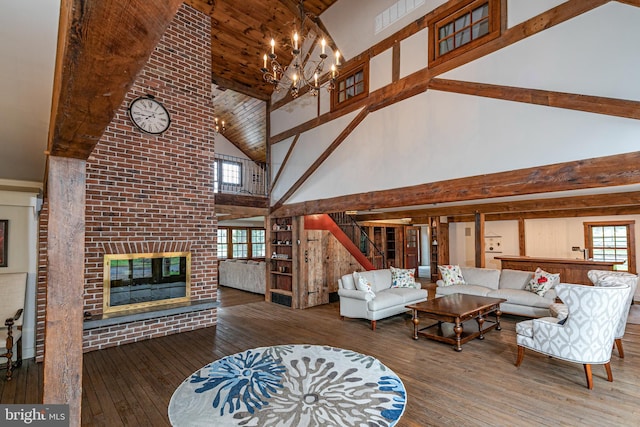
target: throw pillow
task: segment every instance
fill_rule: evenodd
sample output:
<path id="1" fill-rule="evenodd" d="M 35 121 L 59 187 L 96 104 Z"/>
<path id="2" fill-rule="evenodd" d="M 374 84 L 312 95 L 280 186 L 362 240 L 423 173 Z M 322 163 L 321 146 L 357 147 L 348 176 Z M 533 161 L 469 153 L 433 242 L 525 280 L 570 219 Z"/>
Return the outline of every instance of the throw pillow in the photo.
<path id="1" fill-rule="evenodd" d="M 558 321 L 557 324 L 562 325 L 564 325 L 566 322 L 568 318 L 568 316 Z"/>
<path id="2" fill-rule="evenodd" d="M 391 265 L 392 287 L 398 288 L 411 287 L 416 288 L 415 275 L 414 269 L 403 269 L 395 268 Z"/>
<path id="3" fill-rule="evenodd" d="M 526 290 L 533 292 L 542 297 L 543 297 L 545 293 L 556 285 L 560 283 L 559 274 L 552 274 L 545 271 L 538 267 L 535 272 L 533 277 L 525 287 L 525 291 Z"/>
<path id="4" fill-rule="evenodd" d="M 375 297 L 375 294 L 372 288 L 372 285 L 367 279 L 356 272 L 353 273 L 355 280 L 355 285 L 357 290 L 364 291 L 366 292 L 373 297 Z"/>
<path id="5" fill-rule="evenodd" d="M 464 278 L 460 269 L 459 265 L 438 265 L 438 268 L 445 286 L 457 285 L 462 284 L 466 284 Z"/>

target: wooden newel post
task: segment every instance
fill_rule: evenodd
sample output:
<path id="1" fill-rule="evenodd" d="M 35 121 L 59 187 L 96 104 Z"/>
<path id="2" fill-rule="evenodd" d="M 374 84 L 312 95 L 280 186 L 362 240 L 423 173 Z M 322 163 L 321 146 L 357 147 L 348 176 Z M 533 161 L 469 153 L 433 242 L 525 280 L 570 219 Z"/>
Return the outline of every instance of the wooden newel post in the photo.
<path id="1" fill-rule="evenodd" d="M 45 322 L 44 355 L 43 404 L 69 404 L 69 416 L 70 426 L 79 426 L 81 421 L 82 376 L 83 316 L 85 225 L 85 201 L 86 161 L 77 159 L 51 156 L 49 160 L 48 189 L 49 209 L 47 261 L 47 293 Z"/>

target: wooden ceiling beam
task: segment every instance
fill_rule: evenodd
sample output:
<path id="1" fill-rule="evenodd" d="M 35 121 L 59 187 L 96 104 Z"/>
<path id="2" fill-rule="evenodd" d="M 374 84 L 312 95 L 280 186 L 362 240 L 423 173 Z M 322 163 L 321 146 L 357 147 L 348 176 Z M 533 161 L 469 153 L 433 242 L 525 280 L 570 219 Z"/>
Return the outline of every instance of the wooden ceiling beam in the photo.
<path id="1" fill-rule="evenodd" d="M 62 18 L 59 33 L 52 111 L 47 154 L 86 160 L 91 153 L 140 72 L 181 5 L 183 0 L 129 0 L 125 2 L 68 0 L 68 17 Z"/>
<path id="2" fill-rule="evenodd" d="M 215 204 L 217 212 L 223 212 L 224 206 L 226 206 L 256 208 L 268 208 L 269 202 L 267 197 L 246 195 L 243 194 L 215 193 Z"/>
<path id="3" fill-rule="evenodd" d="M 503 221 L 507 220 L 530 219 L 568 218 L 579 217 L 604 216 L 633 215 L 640 214 L 640 206 L 621 206 L 619 207 L 599 207 L 587 209 L 575 209 L 553 210 L 530 212 L 511 213 L 489 214 L 485 216 L 485 221 Z M 450 217 L 448 222 L 473 222 L 475 216 L 471 215 Z"/>
<path id="4" fill-rule="evenodd" d="M 272 216 L 291 216 L 352 210 L 366 210 L 438 203 L 479 200 L 491 198 L 548 193 L 563 191 L 640 184 L 640 170 L 637 166 L 640 161 L 640 151 L 629 153 L 535 167 L 484 175 L 460 178 L 394 189 L 348 195 L 281 206 L 276 211 L 272 210 Z"/>
<path id="5" fill-rule="evenodd" d="M 357 221 L 385 220 L 403 218 L 425 218 L 433 216 L 446 216 L 450 217 L 472 215 L 477 211 L 488 215 L 495 214 L 520 214 L 529 212 L 534 213 L 539 211 L 591 209 L 598 208 L 640 206 L 640 191 L 626 192 L 556 198 L 539 198 L 521 201 L 468 204 L 463 206 L 429 207 L 421 209 L 412 209 L 374 214 L 363 214 L 354 216 Z"/>

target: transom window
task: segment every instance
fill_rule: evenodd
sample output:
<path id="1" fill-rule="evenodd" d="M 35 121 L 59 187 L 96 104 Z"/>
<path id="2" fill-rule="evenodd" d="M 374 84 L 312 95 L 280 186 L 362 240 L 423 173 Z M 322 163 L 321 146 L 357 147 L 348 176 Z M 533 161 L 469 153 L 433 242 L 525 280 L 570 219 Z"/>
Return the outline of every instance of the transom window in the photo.
<path id="1" fill-rule="evenodd" d="M 500 32 L 500 2 L 496 0 L 470 0 L 452 11 L 448 10 L 435 18 L 429 23 L 431 44 L 430 65 L 435 65 L 443 60 L 454 52 L 463 53 L 498 36 Z"/>
<path id="2" fill-rule="evenodd" d="M 612 222 L 606 222 L 584 223 L 585 229 L 585 246 L 589 251 L 589 257 L 596 261 L 619 262 L 624 263 L 614 266 L 614 270 L 627 271 L 635 274 L 636 270 L 635 253 L 635 242 L 634 221 L 614 221 Z"/>
<path id="3" fill-rule="evenodd" d="M 332 107 L 335 108 L 345 105 L 362 98 L 368 94 L 368 62 L 342 73 L 336 80 L 336 89 L 332 93 Z"/>

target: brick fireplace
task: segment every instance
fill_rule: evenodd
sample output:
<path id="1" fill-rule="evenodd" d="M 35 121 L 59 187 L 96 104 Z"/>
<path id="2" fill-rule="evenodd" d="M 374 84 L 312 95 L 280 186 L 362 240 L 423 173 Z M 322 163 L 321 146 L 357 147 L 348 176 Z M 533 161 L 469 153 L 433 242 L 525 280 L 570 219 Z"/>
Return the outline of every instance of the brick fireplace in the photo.
<path id="1" fill-rule="evenodd" d="M 213 137 L 213 112 L 211 94 L 210 18 L 187 5 L 183 4 L 87 162 L 84 312 L 91 313 L 91 321 L 85 322 L 84 350 L 88 351 L 209 326 L 216 324 L 217 268 L 215 249 L 217 221 L 214 212 L 213 175 L 214 150 Z M 114 254 L 139 254 L 187 251 L 190 255 L 190 284 L 187 302 L 130 313 L 103 315 L 104 256 Z M 145 135 L 132 125 L 127 115 L 127 108 L 131 100 L 150 93 L 166 106 L 171 115 L 171 126 L 163 135 Z M 45 199 L 40 222 L 40 269 L 38 284 L 36 358 L 42 361 L 44 340 L 46 289 L 46 263 L 48 204 Z"/>

